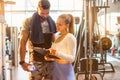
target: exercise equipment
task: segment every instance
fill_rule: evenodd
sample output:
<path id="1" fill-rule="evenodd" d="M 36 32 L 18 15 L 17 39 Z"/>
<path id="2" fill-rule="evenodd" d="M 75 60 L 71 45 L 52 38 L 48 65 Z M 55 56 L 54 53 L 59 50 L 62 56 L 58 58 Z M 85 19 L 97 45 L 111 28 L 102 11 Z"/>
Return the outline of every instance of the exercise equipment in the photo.
<path id="1" fill-rule="evenodd" d="M 104 6 L 103 3 L 101 6 L 97 6 L 95 5 L 96 1 L 97 0 L 83 0 L 83 10 L 81 22 L 78 32 L 78 34 L 76 38 L 77 38 L 77 44 L 78 42 L 77 48 L 77 52 L 74 64 L 73 64 L 76 75 L 76 80 L 78 80 L 78 76 L 81 74 L 85 74 L 85 80 L 97 80 L 97 77 L 94 75 L 92 74 L 100 74 L 101 80 L 103 80 L 104 73 L 108 71 L 105 70 L 105 64 L 110 64 L 110 65 L 112 69 L 113 70 L 108 72 L 114 72 L 114 69 L 111 63 L 108 63 L 106 60 L 106 56 L 107 50 L 109 50 L 112 44 L 111 40 L 106 36 L 106 8 L 109 8 L 108 3 L 107 1 Z M 97 18 L 97 15 L 101 8 L 102 9 L 104 8 L 105 10 L 105 34 L 104 36 L 100 34 L 99 27 L 97 26 L 99 26 Z M 102 66 L 100 69 L 99 66 Z M 97 55 L 99 54 L 100 56 Z M 95 67 L 92 66 L 97 66 Z"/>

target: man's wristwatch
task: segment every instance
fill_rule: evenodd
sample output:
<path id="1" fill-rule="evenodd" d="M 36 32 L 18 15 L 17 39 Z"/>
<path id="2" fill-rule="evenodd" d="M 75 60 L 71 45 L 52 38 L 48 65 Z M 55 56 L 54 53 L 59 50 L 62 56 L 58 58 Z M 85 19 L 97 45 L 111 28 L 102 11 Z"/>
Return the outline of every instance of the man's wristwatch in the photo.
<path id="1" fill-rule="evenodd" d="M 19 64 L 22 65 L 26 62 L 24 61 L 20 61 Z"/>

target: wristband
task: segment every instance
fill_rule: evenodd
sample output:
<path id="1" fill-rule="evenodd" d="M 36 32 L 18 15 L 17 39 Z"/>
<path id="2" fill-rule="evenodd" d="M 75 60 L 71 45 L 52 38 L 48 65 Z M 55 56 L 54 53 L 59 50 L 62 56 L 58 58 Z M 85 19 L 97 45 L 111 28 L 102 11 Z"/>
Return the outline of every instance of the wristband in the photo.
<path id="1" fill-rule="evenodd" d="M 26 62 L 24 61 L 20 61 L 19 64 L 22 65 Z"/>

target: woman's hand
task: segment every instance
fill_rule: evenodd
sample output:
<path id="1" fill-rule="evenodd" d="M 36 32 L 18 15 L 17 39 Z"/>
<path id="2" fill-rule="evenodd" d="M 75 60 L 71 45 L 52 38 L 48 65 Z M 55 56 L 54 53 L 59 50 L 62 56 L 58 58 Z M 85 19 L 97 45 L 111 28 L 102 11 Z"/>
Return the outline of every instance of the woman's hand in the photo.
<path id="1" fill-rule="evenodd" d="M 44 59 L 47 61 L 54 61 L 56 60 L 47 56 L 44 56 Z"/>
<path id="2" fill-rule="evenodd" d="M 56 54 L 56 50 L 51 48 L 48 50 L 50 51 L 50 55 L 55 55 Z"/>
<path id="3" fill-rule="evenodd" d="M 48 61 L 56 61 L 54 60 L 59 59 L 56 55 L 56 50 L 52 48 L 47 49 L 49 50 L 49 54 L 48 54 L 45 56 L 44 57 L 45 60 Z"/>

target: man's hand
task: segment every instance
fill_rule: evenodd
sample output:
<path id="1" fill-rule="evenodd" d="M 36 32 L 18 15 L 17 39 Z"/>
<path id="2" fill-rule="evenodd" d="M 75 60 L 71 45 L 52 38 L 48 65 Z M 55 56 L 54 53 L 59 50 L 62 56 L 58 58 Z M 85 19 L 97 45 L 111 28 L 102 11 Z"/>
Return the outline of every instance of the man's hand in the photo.
<path id="1" fill-rule="evenodd" d="M 29 64 L 30 66 L 31 64 L 24 62 L 26 63 L 24 63 L 20 66 L 22 67 L 24 71 L 26 71 L 30 72 L 30 70 L 28 68 Z"/>

